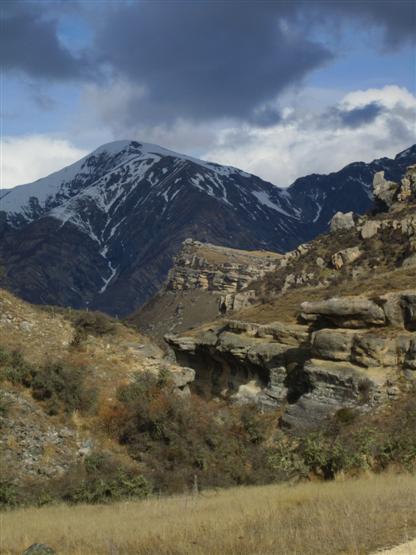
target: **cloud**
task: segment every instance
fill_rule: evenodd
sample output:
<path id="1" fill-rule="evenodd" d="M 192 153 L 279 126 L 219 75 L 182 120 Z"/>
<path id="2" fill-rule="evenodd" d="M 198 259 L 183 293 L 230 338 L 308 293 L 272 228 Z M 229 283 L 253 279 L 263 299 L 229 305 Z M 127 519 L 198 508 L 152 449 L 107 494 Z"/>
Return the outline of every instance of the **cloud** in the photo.
<path id="1" fill-rule="evenodd" d="M 15 1 L 17 2 L 4 2 L 0 16 L 1 27 L 0 40 L 0 64 L 4 70 L 22 72 L 34 78 L 63 80 L 68 79 L 84 79 L 93 74 L 93 67 L 84 55 L 74 56 L 60 41 L 58 37 L 58 21 L 55 17 L 51 18 L 45 5 L 26 2 Z"/>
<path id="2" fill-rule="evenodd" d="M 322 95 L 320 90 L 309 89 L 300 91 L 298 97 L 287 95 L 274 106 L 280 115 L 277 124 L 265 126 L 225 120 L 218 122 L 194 124 L 186 120 L 178 120 L 172 125 L 149 126 L 143 135 L 132 134 L 122 137 L 158 143 L 178 151 L 195 155 L 208 160 L 242 168 L 277 185 L 286 186 L 302 175 L 336 171 L 348 163 L 360 160 L 367 161 L 384 156 L 392 156 L 416 142 L 415 130 L 416 114 L 416 96 L 405 89 L 397 86 L 387 86 L 382 88 L 352 91 L 339 99 L 340 93 L 336 90 L 326 97 L 326 105 L 322 104 Z M 74 147 L 70 142 L 49 136 L 33 135 L 25 137 L 6 137 L 3 144 L 3 166 L 2 185 L 6 187 L 32 181 L 75 161 L 87 154 L 85 150 Z M 91 110 L 83 113 L 84 129 L 88 127 L 92 143 L 90 150 L 111 139 L 106 128 L 99 127 L 100 118 L 95 120 Z M 101 99 L 104 110 L 117 109 L 116 100 L 123 91 L 126 96 L 119 97 L 121 107 L 132 93 L 120 83 L 112 96 L 109 91 L 106 98 L 99 98 L 99 89 L 88 91 L 91 95 L 89 108 Z M 360 117 L 373 105 L 377 106 L 377 117 Z M 328 113 L 344 115 L 327 125 L 323 125 Z M 345 125 L 342 120 L 346 113 L 353 114 L 354 124 Z M 306 97 L 309 103 L 305 110 L 305 101 Z"/>
<path id="3" fill-rule="evenodd" d="M 1 152 L 2 156 L 0 188 L 7 188 L 24 183 L 28 183 L 45 176 L 66 166 L 78 160 L 88 153 L 84 150 L 76 147 L 66 140 L 51 137 L 44 135 L 30 135 L 21 137 L 3 137 L 1 144 Z"/>
<path id="4" fill-rule="evenodd" d="M 357 128 L 372 122 L 383 112 L 384 108 L 379 102 L 374 101 L 362 106 L 357 107 L 350 109 L 345 109 L 335 108 L 329 112 L 329 114 L 325 115 L 326 123 L 336 127 L 343 126 L 353 128 Z"/>
<path id="5" fill-rule="evenodd" d="M 274 97 L 289 85 L 300 81 L 310 72 L 331 60 L 332 55 L 326 47 L 283 25 L 282 18 L 294 12 L 288 3 L 212 2 L 196 2 L 166 2 L 123 3 L 102 26 L 97 33 L 97 49 L 114 70 L 117 76 L 144 89 L 146 94 L 130 106 L 132 116 L 143 122 L 168 122 L 178 118 L 202 119 L 206 120 L 224 117 L 247 118 L 260 106 Z"/>
<path id="6" fill-rule="evenodd" d="M 278 125 L 266 128 L 245 126 L 234 126 L 222 131 L 215 146 L 204 153 L 204 157 L 221 163 L 234 165 L 281 186 L 290 185 L 297 177 L 312 173 L 326 173 L 338 170 L 348 163 L 361 160 L 368 161 L 378 157 L 394 155 L 416 142 L 416 97 L 407 90 L 396 86 L 387 86 L 380 89 L 371 89 L 353 92 L 346 95 L 334 106 L 325 108 L 315 113 L 299 113 L 287 106 L 283 111 L 286 115 Z M 338 114 L 338 118 L 333 118 L 329 124 L 324 124 L 328 114 Z"/>
<path id="7" fill-rule="evenodd" d="M 315 4 L 315 8 L 319 11 L 320 17 L 327 18 L 333 26 L 334 22 L 334 18 L 338 18 L 338 22 L 347 19 L 353 19 L 357 23 L 369 30 L 369 26 L 381 28 L 383 34 L 382 46 L 386 49 L 396 49 L 405 42 L 415 42 L 416 4 L 411 0 L 397 0 L 393 1 L 379 0 L 363 0 L 359 1 L 343 0 L 334 0 L 323 2 L 318 0 Z"/>

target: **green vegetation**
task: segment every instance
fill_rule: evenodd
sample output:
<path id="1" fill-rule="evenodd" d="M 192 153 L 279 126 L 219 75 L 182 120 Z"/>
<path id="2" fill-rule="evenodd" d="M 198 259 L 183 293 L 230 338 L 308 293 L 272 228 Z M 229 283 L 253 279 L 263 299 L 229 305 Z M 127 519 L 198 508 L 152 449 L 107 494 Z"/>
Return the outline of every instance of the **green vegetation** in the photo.
<path id="1" fill-rule="evenodd" d="M 85 387 L 85 376 L 80 369 L 67 366 L 59 362 L 49 363 L 42 366 L 32 365 L 26 361 L 18 351 L 10 352 L 0 347 L 0 381 L 8 381 L 15 385 L 21 385 L 30 389 L 34 399 L 44 402 L 46 412 L 51 415 L 56 414 L 62 411 L 69 413 L 75 410 L 89 412 L 94 408 L 97 397 L 96 389 Z"/>

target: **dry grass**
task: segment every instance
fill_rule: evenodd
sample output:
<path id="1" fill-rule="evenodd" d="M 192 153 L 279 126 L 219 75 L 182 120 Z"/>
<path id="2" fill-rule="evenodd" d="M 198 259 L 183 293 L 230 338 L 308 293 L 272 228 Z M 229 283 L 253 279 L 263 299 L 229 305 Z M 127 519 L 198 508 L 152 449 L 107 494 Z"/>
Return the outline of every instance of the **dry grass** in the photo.
<path id="1" fill-rule="evenodd" d="M 212 245 L 202 244 L 201 246 L 197 247 L 196 252 L 198 255 L 206 259 L 208 263 L 217 264 L 231 263 L 240 264 L 246 264 L 252 262 L 256 259 L 269 260 L 270 262 L 282 258 L 282 254 L 276 253 L 276 252 L 256 250 L 244 250 L 218 246 L 216 245 Z"/>
<path id="2" fill-rule="evenodd" d="M 96 554 L 129 555 L 255 555 L 353 555 L 367 554 L 379 548 L 394 545 L 407 541 L 416 535 L 416 477 L 385 475 L 352 481 L 325 483 L 310 483 L 291 487 L 282 485 L 231 489 L 217 492 L 209 492 L 194 496 L 187 496 L 121 503 L 107 506 L 59 506 L 37 509 L 25 509 L 1 514 L 1 553 L 5 555 L 18 554 L 26 547 L 35 542 L 43 542 L 55 547 L 60 555 L 92 555 Z"/>

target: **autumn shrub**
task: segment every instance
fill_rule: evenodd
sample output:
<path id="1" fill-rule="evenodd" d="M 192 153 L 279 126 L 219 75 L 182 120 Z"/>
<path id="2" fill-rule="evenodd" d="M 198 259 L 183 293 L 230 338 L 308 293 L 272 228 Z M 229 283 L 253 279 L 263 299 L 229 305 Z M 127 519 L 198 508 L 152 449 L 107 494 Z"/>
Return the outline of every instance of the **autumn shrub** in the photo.
<path id="1" fill-rule="evenodd" d="M 75 334 L 72 343 L 75 346 L 82 342 L 89 335 L 100 337 L 109 334 L 113 334 L 116 329 L 115 321 L 105 314 L 98 311 L 83 311 L 75 314 L 72 319 L 75 329 Z"/>

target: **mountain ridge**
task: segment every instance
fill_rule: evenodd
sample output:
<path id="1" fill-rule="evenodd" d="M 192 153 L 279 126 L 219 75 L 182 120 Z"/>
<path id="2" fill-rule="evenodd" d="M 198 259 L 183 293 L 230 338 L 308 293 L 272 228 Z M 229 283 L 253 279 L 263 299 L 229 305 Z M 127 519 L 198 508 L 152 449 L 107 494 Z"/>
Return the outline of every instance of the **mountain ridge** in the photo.
<path id="1" fill-rule="evenodd" d="M 280 189 L 270 183 L 236 168 L 203 161 L 150 144 L 133 141 L 118 141 L 100 147 L 76 163 L 35 182 L 10 189 L 0 199 L 0 259 L 5 269 L 1 284 L 31 302 L 97 308 L 113 314 L 124 315 L 132 312 L 157 292 L 164 280 L 183 241 L 188 238 L 234 248 L 286 252 L 326 230 L 331 217 L 340 209 L 362 213 L 371 208 L 372 202 L 369 190 L 374 172 L 384 170 L 388 179 L 393 179 L 408 165 L 416 160 L 416 145 L 398 154 L 395 160 L 384 158 L 369 163 L 355 163 L 326 176 L 314 174 L 298 179 L 289 189 Z"/>

